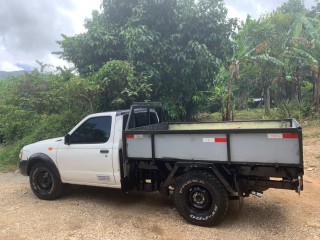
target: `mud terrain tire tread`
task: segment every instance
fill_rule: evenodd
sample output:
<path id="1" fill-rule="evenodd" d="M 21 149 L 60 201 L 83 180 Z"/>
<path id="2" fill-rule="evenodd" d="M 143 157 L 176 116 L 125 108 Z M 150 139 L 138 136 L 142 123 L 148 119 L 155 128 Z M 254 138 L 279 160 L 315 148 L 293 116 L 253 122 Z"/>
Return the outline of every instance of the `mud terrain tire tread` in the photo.
<path id="1" fill-rule="evenodd" d="M 212 173 L 205 171 L 198 170 L 183 174 L 177 182 L 174 191 L 174 200 L 177 210 L 183 218 L 187 221 L 192 224 L 209 227 L 214 226 L 220 223 L 223 219 L 228 209 L 229 203 L 229 199 L 228 194 L 224 186 L 220 182 Z M 207 209 L 202 210 L 202 209 L 194 211 L 193 206 L 190 207 L 190 192 L 193 188 L 195 192 L 192 199 L 194 199 L 199 195 L 207 195 L 207 201 L 201 201 L 207 203 L 207 205 L 204 205 Z M 195 204 L 197 208 L 197 206 L 203 207 L 199 199 L 200 204 Z M 196 188 L 200 189 L 200 191 L 196 192 L 197 190 Z M 212 203 L 210 206 L 210 198 Z"/>

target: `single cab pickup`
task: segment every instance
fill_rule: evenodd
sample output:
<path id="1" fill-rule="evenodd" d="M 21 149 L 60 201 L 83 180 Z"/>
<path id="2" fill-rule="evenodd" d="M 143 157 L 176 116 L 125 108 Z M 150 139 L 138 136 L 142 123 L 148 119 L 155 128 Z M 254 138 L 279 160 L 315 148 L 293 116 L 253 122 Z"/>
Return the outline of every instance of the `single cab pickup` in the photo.
<path id="1" fill-rule="evenodd" d="M 46 140 L 25 146 L 20 152 L 20 172 L 29 176 L 31 189 L 40 199 L 51 200 L 60 197 L 66 184 L 74 184 L 118 188 L 125 192 L 132 191 L 158 191 L 164 196 L 172 196 L 179 213 L 190 223 L 205 226 L 213 226 L 221 222 L 228 208 L 229 200 L 237 200 L 242 207 L 243 198 L 253 194 L 259 195 L 269 188 L 294 190 L 299 193 L 303 188 L 302 130 L 298 122 L 294 119 L 262 121 L 214 122 L 210 123 L 167 123 L 161 104 L 157 103 L 134 103 L 130 110 L 108 112 L 89 115 L 81 121 L 64 137 Z"/>

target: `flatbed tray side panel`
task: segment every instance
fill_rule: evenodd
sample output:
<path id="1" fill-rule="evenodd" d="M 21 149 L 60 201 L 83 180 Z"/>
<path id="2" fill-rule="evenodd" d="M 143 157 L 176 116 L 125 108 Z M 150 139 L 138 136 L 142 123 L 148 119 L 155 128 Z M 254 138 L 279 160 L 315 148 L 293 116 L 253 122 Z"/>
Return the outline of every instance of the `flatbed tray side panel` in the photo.
<path id="1" fill-rule="evenodd" d="M 155 137 L 155 157 L 158 159 L 167 158 L 176 159 L 197 160 L 220 161 L 228 162 L 227 149 L 227 139 L 226 134 L 162 134 L 156 134 Z"/>
<path id="2" fill-rule="evenodd" d="M 300 152 L 298 134 L 276 134 L 260 133 L 248 134 L 242 133 L 244 134 L 231 134 L 230 137 L 231 161 L 235 163 L 246 162 L 258 163 L 291 164 L 300 164 Z"/>
<path id="3" fill-rule="evenodd" d="M 127 143 L 127 156 L 130 158 L 140 158 L 144 159 L 144 158 L 148 159 L 152 158 L 152 145 L 151 134 L 132 134 L 131 137 L 126 139 Z"/>
<path id="4" fill-rule="evenodd" d="M 302 144 L 302 129 L 295 119 L 288 120 L 268 121 L 264 120 L 260 122 L 271 124 L 274 122 L 291 123 L 283 128 L 245 129 L 202 129 L 203 124 L 193 123 L 196 128 L 175 130 L 170 130 L 167 124 L 158 124 L 148 127 L 143 127 L 124 131 L 124 135 L 126 140 L 126 156 L 130 158 L 147 159 L 173 159 L 194 160 L 218 162 L 227 162 L 230 164 L 286 165 L 303 167 Z M 180 123 L 188 127 L 189 124 Z M 209 127 L 207 122 L 203 126 Z M 126 136 L 135 136 L 132 139 Z"/>

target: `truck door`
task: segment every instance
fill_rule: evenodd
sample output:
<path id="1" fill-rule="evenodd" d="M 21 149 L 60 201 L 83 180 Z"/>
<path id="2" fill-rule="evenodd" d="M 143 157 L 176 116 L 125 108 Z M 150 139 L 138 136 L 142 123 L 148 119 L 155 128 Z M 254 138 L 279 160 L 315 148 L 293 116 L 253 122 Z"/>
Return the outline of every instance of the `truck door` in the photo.
<path id="1" fill-rule="evenodd" d="M 69 144 L 61 143 L 57 152 L 57 161 L 61 177 L 66 182 L 93 185 L 111 185 L 115 184 L 112 161 L 113 152 L 113 134 L 114 124 L 112 121 L 112 116 L 96 116 L 87 119 L 77 128 L 70 134 Z"/>

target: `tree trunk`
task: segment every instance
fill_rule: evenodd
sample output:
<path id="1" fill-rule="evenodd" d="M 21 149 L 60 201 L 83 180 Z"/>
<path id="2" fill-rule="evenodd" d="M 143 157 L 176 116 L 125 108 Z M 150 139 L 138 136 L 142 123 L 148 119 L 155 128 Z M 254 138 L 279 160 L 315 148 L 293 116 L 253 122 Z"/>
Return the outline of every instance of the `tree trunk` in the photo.
<path id="1" fill-rule="evenodd" d="M 300 104 L 301 100 L 301 90 L 300 75 L 300 68 L 298 68 L 298 70 L 296 74 L 297 84 L 297 91 L 298 101 Z"/>
<path id="2" fill-rule="evenodd" d="M 185 104 L 187 105 L 185 105 L 186 115 L 184 121 L 190 122 L 194 122 L 195 118 L 194 120 L 194 106 L 192 102 L 191 101 Z"/>
<path id="3" fill-rule="evenodd" d="M 231 114 L 232 110 L 232 80 L 233 76 L 231 73 L 231 76 L 229 80 L 228 90 L 228 94 L 226 110 L 226 119 L 224 120 L 228 121 L 232 120 Z"/>
<path id="4" fill-rule="evenodd" d="M 223 97 L 222 96 L 221 105 L 221 113 L 222 121 L 226 121 L 225 110 L 225 101 Z"/>
<path id="5" fill-rule="evenodd" d="M 270 91 L 269 87 L 264 87 L 263 91 L 265 92 L 263 92 L 264 98 L 265 114 L 268 115 L 270 115 Z"/>
<path id="6" fill-rule="evenodd" d="M 320 64 L 318 66 L 318 72 L 314 79 L 314 104 L 318 111 L 319 109 L 320 111 Z M 320 60 L 318 61 L 320 62 Z"/>

